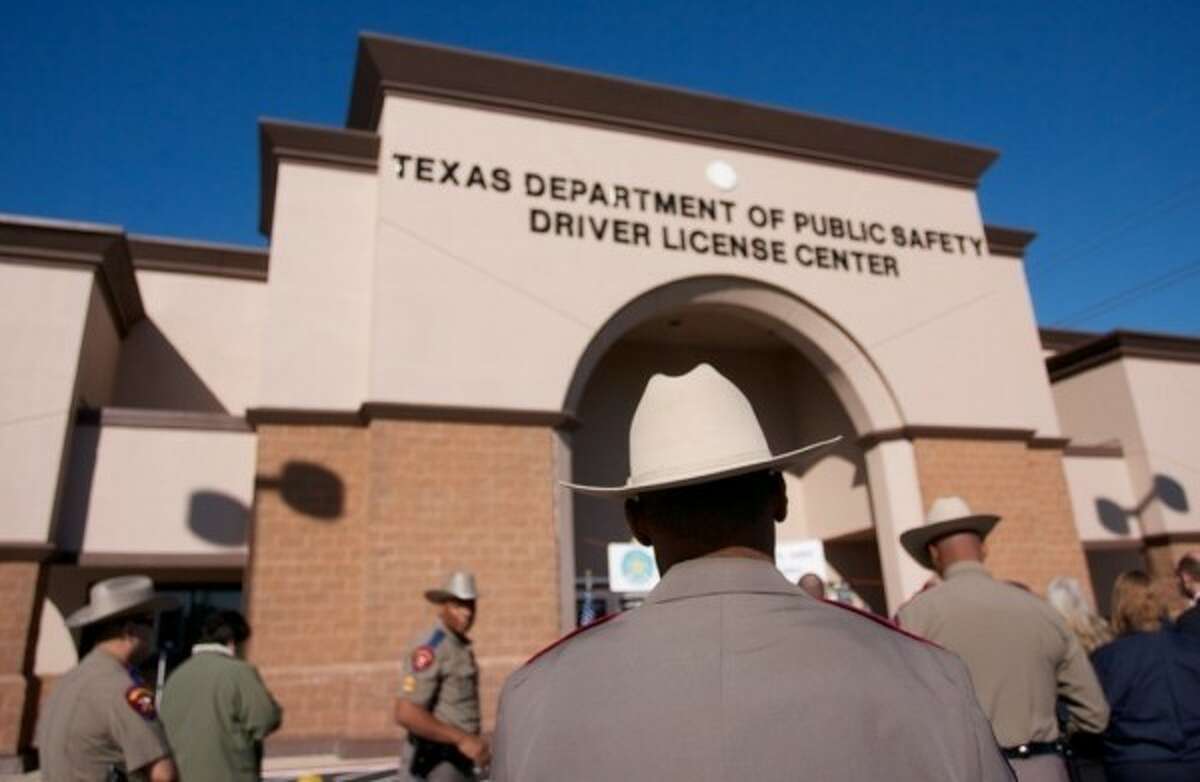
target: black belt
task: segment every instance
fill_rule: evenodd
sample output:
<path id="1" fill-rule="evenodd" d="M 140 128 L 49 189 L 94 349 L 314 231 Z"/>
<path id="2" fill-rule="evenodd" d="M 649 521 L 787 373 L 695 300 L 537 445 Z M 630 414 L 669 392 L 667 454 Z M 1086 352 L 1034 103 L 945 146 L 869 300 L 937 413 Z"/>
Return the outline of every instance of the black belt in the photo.
<path id="1" fill-rule="evenodd" d="M 1042 755 L 1057 754 L 1063 754 L 1065 748 L 1061 742 L 1029 742 L 1017 746 L 1001 748 L 1003 755 L 1009 759 L 1024 759 Z"/>

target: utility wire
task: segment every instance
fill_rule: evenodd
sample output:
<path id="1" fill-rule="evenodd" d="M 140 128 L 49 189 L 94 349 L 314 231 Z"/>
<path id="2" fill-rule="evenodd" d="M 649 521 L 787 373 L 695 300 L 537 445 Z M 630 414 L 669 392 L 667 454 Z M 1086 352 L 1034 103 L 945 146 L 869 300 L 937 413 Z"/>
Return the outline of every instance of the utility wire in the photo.
<path id="1" fill-rule="evenodd" d="M 1189 263 L 1175 268 L 1165 273 L 1113 294 L 1066 317 L 1054 321 L 1051 325 L 1066 327 L 1078 324 L 1094 318 L 1183 281 L 1200 273 L 1200 258 Z"/>

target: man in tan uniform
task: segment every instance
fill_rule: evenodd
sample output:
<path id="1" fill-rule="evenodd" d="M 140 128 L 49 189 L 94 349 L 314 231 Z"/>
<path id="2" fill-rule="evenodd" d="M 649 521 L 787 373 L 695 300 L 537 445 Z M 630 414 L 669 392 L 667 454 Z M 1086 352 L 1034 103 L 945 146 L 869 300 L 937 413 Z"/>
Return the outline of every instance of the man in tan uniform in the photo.
<path id="1" fill-rule="evenodd" d="M 1099 734 L 1106 727 L 1109 713 L 1106 700 L 1085 652 L 1054 608 L 1028 591 L 994 579 L 982 564 L 986 551 L 984 539 L 999 520 L 996 515 L 974 514 L 959 497 L 944 497 L 934 502 L 925 525 L 908 531 L 901 536 L 902 545 L 922 566 L 936 571 L 944 582 L 921 593 L 899 610 L 899 623 L 906 629 L 927 638 L 958 654 L 968 666 L 979 702 L 990 718 L 996 737 L 1022 782 L 1068 780 L 1060 752 L 1056 700 L 1061 696 L 1069 713 L 1071 728 Z"/>
<path id="2" fill-rule="evenodd" d="M 537 656 L 507 680 L 501 699 L 492 769 L 494 782 L 547 782 L 551 780 L 868 780 L 994 782 L 1013 779 L 971 690 L 967 672 L 957 657 L 853 610 L 813 600 L 774 568 L 774 526 L 788 512 L 784 482 L 776 468 L 801 462 L 832 440 L 773 456 L 747 398 L 712 367 L 702 364 L 681 377 L 654 376 L 649 382 L 633 418 L 630 434 L 630 478 L 620 487 L 570 486 L 576 490 L 626 500 L 626 515 L 636 540 L 653 547 L 662 578 L 641 607 L 592 624 Z"/>
<path id="3" fill-rule="evenodd" d="M 451 574 L 443 588 L 425 592 L 426 599 L 437 606 L 438 623 L 405 657 L 401 687 L 395 704 L 395 721 L 409 732 L 401 761 L 401 777 L 407 772 L 410 779 L 434 782 L 459 782 L 476 779 L 476 769 L 486 767 L 491 758 L 488 739 L 480 734 L 481 718 L 478 685 L 478 670 L 467 634 L 474 622 L 477 596 L 473 574 L 459 571 Z"/>
<path id="4" fill-rule="evenodd" d="M 53 686 L 37 728 L 36 740 L 43 779 L 47 782 L 105 782 L 113 778 L 174 782 L 177 778 L 167 741 L 155 710 L 153 693 L 131 672 L 131 667 L 152 653 L 155 612 L 175 606 L 171 598 L 154 594 L 152 580 L 143 576 L 125 576 L 100 581 L 90 589 L 89 604 L 68 617 L 67 624 L 73 628 L 89 628 L 96 638 L 95 649 Z"/>

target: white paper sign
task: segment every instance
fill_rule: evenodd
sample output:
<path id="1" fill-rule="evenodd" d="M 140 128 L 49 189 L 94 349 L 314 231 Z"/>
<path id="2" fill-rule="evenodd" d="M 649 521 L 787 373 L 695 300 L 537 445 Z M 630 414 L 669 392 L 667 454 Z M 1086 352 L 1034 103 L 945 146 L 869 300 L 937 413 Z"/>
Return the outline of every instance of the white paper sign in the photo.
<path id="1" fill-rule="evenodd" d="M 610 543 L 607 547 L 609 586 L 610 591 L 618 593 L 642 593 L 650 591 L 658 582 L 660 578 L 654 557 L 654 549 L 633 543 Z"/>
<path id="2" fill-rule="evenodd" d="M 790 582 L 796 583 L 800 577 L 808 573 L 813 573 L 827 581 L 827 570 L 822 541 L 818 539 L 807 539 L 776 543 L 776 566 Z"/>

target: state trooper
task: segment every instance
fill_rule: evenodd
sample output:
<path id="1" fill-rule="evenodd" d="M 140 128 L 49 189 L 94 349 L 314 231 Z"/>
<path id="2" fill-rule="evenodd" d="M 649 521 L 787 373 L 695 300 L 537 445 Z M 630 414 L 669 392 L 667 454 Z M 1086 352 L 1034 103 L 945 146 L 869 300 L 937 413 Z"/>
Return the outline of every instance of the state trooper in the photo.
<path id="1" fill-rule="evenodd" d="M 900 543 L 919 564 L 938 573 L 942 580 L 900 608 L 899 624 L 959 655 L 967 665 L 979 701 L 990 720 L 998 741 L 1022 782 L 1067 782 L 1068 774 L 1063 758 L 1055 703 L 1061 698 L 1069 716 L 1068 727 L 1095 733 L 1105 730 L 1110 712 L 1098 679 L 1081 645 L 1053 607 L 1028 591 L 992 577 L 982 563 L 987 554 L 985 540 L 1000 519 L 997 515 L 974 513 L 962 498 L 939 497 L 930 508 L 925 524 L 904 532 Z"/>
<path id="2" fill-rule="evenodd" d="M 776 455 L 771 452 L 749 401 L 735 385 L 706 363 L 679 377 L 655 375 L 649 381 L 634 414 L 629 435 L 630 477 L 620 486 L 567 485 L 576 491 L 625 500 L 626 518 L 637 541 L 652 546 L 662 578 L 641 607 L 594 623 L 541 653 L 508 678 L 501 697 L 492 770 L 494 782 L 544 782 L 552 780 L 871 780 L 993 782 L 1013 779 L 973 693 L 966 667 L 952 654 L 847 607 L 813 600 L 774 567 L 775 525 L 787 516 L 787 495 L 780 468 L 802 465 L 839 437 Z"/>
<path id="3" fill-rule="evenodd" d="M 477 595 L 474 575 L 459 570 L 449 576 L 444 587 L 425 591 L 425 598 L 435 605 L 438 617 L 435 626 L 405 656 L 401 686 L 395 704 L 395 721 L 409 732 L 401 760 L 401 778 L 434 782 L 457 782 L 476 779 L 478 770 L 486 767 L 490 759 L 489 740 L 480 733 L 481 721 L 477 666 L 468 633 L 475 619 Z"/>
<path id="4" fill-rule="evenodd" d="M 155 708 L 154 692 L 144 686 L 132 667 L 153 653 L 156 613 L 176 607 L 175 599 L 155 593 L 151 579 L 144 576 L 124 576 L 102 580 L 91 587 L 88 604 L 67 617 L 68 628 L 87 628 L 96 641 L 93 649 L 77 665 L 54 684 L 35 731 L 42 777 L 47 782 L 104 782 L 127 779 L 172 782 L 178 778 L 167 740 Z"/>

